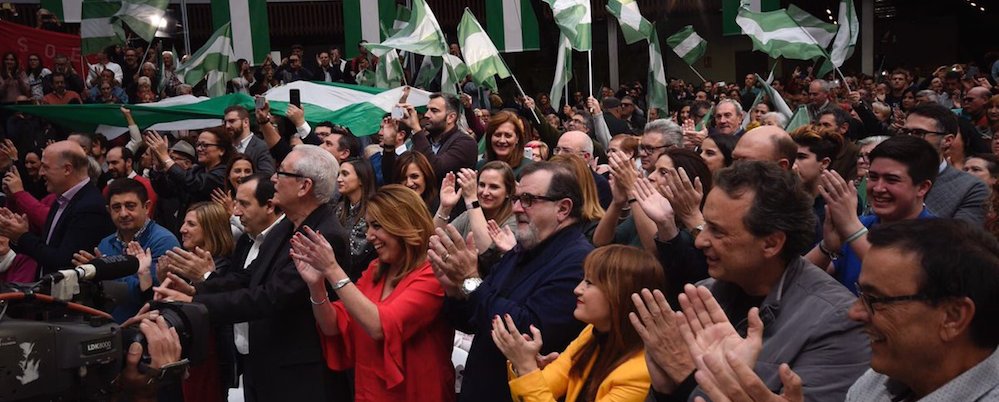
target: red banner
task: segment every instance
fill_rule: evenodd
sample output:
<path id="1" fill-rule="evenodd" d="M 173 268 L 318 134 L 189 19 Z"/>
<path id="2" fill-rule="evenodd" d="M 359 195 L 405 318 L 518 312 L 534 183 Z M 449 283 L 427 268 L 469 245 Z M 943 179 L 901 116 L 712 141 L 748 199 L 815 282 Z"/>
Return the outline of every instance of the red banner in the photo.
<path id="1" fill-rule="evenodd" d="M 16 53 L 22 68 L 27 68 L 28 54 L 38 54 L 46 68 L 52 69 L 53 60 L 56 55 L 65 55 L 73 64 L 79 74 L 85 74 L 87 70 L 84 66 L 81 56 L 81 40 L 80 36 L 37 29 L 22 25 L 8 22 L 0 21 L 0 54 L 4 54 L 9 51 Z"/>

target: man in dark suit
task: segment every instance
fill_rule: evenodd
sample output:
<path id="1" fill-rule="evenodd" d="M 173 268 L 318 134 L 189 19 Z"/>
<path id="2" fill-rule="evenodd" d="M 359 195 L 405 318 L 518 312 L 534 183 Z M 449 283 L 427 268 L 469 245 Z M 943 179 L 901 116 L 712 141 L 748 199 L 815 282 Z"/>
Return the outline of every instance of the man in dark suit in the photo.
<path id="1" fill-rule="evenodd" d="M 244 395 L 247 402 L 286 400 L 303 401 L 350 401 L 350 389 L 346 374 L 330 372 L 324 359 L 306 284 L 301 279 L 289 255 L 291 237 L 305 225 L 322 233 L 333 246 L 337 261 L 350 261 L 347 234 L 328 204 L 336 182 L 327 174 L 337 166 L 332 155 L 318 147 L 310 145 L 298 145 L 284 160 L 272 178 L 275 190 L 272 202 L 286 213 L 286 217 L 269 229 L 256 257 L 247 267 L 248 275 L 224 275 L 196 285 L 193 297 L 177 290 L 185 286 L 156 289 L 157 293 L 169 299 L 202 303 L 207 307 L 214 325 L 248 322 L 248 353 L 244 358 Z"/>
<path id="2" fill-rule="evenodd" d="M 26 216 L 17 216 L 6 208 L 0 208 L 0 236 L 10 237 L 12 247 L 16 252 L 26 254 L 39 263 L 39 276 L 72 266 L 73 254 L 79 250 L 93 250 L 101 239 L 115 230 L 100 191 L 88 176 L 89 159 L 78 142 L 62 141 L 49 145 L 43 152 L 39 174 L 45 178 L 47 191 L 58 195 L 56 202 L 52 205 L 41 234 L 30 233 Z"/>
<path id="3" fill-rule="evenodd" d="M 411 149 L 426 156 L 434 170 L 438 187 L 448 172 L 456 172 L 462 168 L 474 168 L 478 155 L 478 149 L 475 139 L 471 136 L 459 130 L 457 123 L 461 116 L 462 107 L 460 101 L 455 95 L 438 93 L 430 94 L 425 115 L 425 125 L 421 124 L 421 120 L 412 105 L 405 105 L 406 115 L 400 123 L 413 133 Z M 387 162 L 394 163 L 394 157 L 391 161 L 383 160 L 383 164 Z"/>
<path id="4" fill-rule="evenodd" d="M 226 130 L 232 135 L 234 148 L 239 152 L 248 156 L 253 163 L 255 173 L 262 173 L 268 175 L 274 173 L 275 162 L 265 141 L 252 133 L 250 129 L 249 112 L 241 106 L 237 105 L 233 105 L 226 109 L 224 115 L 224 122 Z"/>
<path id="5" fill-rule="evenodd" d="M 939 174 L 925 200 L 926 205 L 937 217 L 961 219 L 980 226 L 985 224 L 986 204 L 989 194 L 989 190 L 986 184 L 979 179 L 950 165 L 943 154 L 953 143 L 958 132 L 958 118 L 953 112 L 936 103 L 920 104 L 912 109 L 906 119 L 904 127 L 898 131 L 904 134 L 920 137 L 930 143 L 937 151 L 940 158 Z"/>

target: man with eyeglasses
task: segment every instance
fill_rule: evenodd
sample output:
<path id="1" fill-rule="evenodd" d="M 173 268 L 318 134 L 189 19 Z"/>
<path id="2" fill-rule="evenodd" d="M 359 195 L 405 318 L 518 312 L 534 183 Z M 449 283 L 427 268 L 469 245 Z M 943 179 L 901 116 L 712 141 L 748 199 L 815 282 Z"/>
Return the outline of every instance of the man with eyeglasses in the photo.
<path id="1" fill-rule="evenodd" d="M 914 107 L 907 117 L 903 128 L 897 131 L 901 134 L 922 138 L 938 151 L 938 176 L 926 198 L 926 205 L 936 216 L 961 219 L 980 225 L 985 224 L 986 202 L 989 195 L 987 185 L 977 178 L 950 165 L 947 159 L 947 151 L 954 145 L 958 131 L 958 117 L 952 112 L 939 104 L 925 104 Z"/>
<path id="2" fill-rule="evenodd" d="M 255 172 L 269 175 L 274 172 L 275 162 L 265 141 L 252 133 L 250 125 L 250 114 L 246 109 L 238 105 L 234 105 L 226 108 L 223 117 L 225 129 L 229 132 L 232 137 L 234 146 L 237 152 L 247 155 L 252 161 Z"/>
<path id="3" fill-rule="evenodd" d="M 962 100 L 962 117 L 970 121 L 980 131 L 987 131 L 989 127 L 989 123 L 986 115 L 986 111 L 992 94 L 990 90 L 984 87 L 974 87 L 967 92 Z"/>
<path id="4" fill-rule="evenodd" d="M 479 271 L 474 242 L 467 242 L 453 227 L 439 228 L 430 241 L 429 258 L 436 274 L 447 294 L 444 310 L 456 328 L 466 333 L 475 334 L 466 363 L 459 401 L 489 401 L 509 399 L 506 358 L 497 348 L 490 335 L 493 318 L 498 315 L 509 315 L 519 328 L 526 329 L 532 326 L 542 331 L 544 340 L 541 352 L 550 361 L 552 352 L 561 352 L 583 327 L 572 315 L 576 302 L 573 290 L 582 278 L 582 262 L 593 247 L 585 238 L 579 224 L 583 196 L 575 177 L 566 167 L 543 161 L 525 166 L 515 195 L 511 197 L 517 224 L 515 234 L 517 245 L 498 262 L 484 279 Z"/>
<path id="5" fill-rule="evenodd" d="M 698 289 L 688 283 L 679 299 L 686 321 L 704 319 L 699 323 L 680 328 L 672 308 L 663 299 L 652 301 L 651 294 L 636 303 L 639 320 L 632 319 L 637 328 L 655 327 L 653 331 L 639 331 L 645 344 L 650 373 L 657 372 L 652 381 L 657 401 L 693 400 L 707 389 L 698 389 L 694 375 L 704 356 L 715 347 L 696 348 L 675 340 L 681 331 L 691 333 L 697 345 L 724 343 L 741 351 L 749 347 L 742 342 L 754 342 L 758 349 L 755 355 L 738 354 L 755 374 L 764 379 L 767 389 L 780 389 L 779 365 L 786 362 L 800 375 L 806 385 L 804 392 L 809 401 L 842 402 L 849 386 L 868 368 L 869 351 L 859 324 L 847 320 L 848 310 L 856 298 L 821 269 L 800 256 L 800 251 L 812 242 L 815 219 L 811 209 L 812 200 L 803 190 L 800 180 L 792 173 L 770 162 L 740 161 L 716 173 L 714 185 L 706 196 L 703 209 L 704 226 L 694 243 L 703 253 L 710 278 L 699 283 Z M 714 302 L 712 314 L 690 314 L 694 308 L 703 307 L 704 295 Z M 727 338 L 723 342 L 711 335 Z"/>
<path id="6" fill-rule="evenodd" d="M 81 94 L 85 89 L 83 80 L 65 55 L 57 54 L 53 59 L 52 73 L 60 72 L 64 74 L 65 80 L 65 87 L 69 90 L 74 91 Z M 52 81 L 54 76 L 51 74 L 43 78 L 43 90 L 45 94 L 51 93 L 54 89 Z"/>
<path id="7" fill-rule="evenodd" d="M 650 122 L 645 126 L 644 131 L 640 139 L 640 144 L 638 150 L 642 168 L 647 175 L 651 173 L 655 170 L 655 165 L 660 156 L 669 149 L 682 146 L 683 140 L 683 132 L 682 128 L 670 119 L 658 119 Z"/>
<path id="8" fill-rule="evenodd" d="M 336 260 L 347 266 L 351 260 L 348 245 L 347 233 L 329 204 L 335 190 L 335 176 L 328 173 L 337 170 L 338 165 L 334 157 L 317 146 L 303 144 L 295 147 L 285 158 L 271 177 L 274 189 L 272 204 L 283 211 L 286 218 L 268 229 L 267 240 L 260 245 L 256 257 L 246 268 L 248 275 L 225 275 L 191 286 L 179 283 L 155 290 L 162 296 L 170 299 L 204 304 L 210 314 L 213 325 L 248 323 L 248 354 L 243 356 L 245 401 L 351 401 L 347 375 L 329 370 L 324 359 L 320 338 L 311 306 L 329 303 L 327 299 L 311 300 L 307 285 L 301 278 L 289 254 L 292 236 L 308 227 L 324 236 L 332 247 Z"/>
<path id="9" fill-rule="evenodd" d="M 993 236 L 964 222 L 947 219 L 917 220 L 885 225 L 871 231 L 869 238 L 871 243 L 859 284 L 861 296 L 850 308 L 849 319 L 863 324 L 871 347 L 870 367 L 850 388 L 846 396 L 847 402 L 938 401 L 999 401 L 999 326 L 994 318 L 999 314 L 999 245 Z M 762 388 L 760 379 L 750 374 L 746 365 L 733 359 L 727 359 L 720 356 L 706 360 L 714 378 L 730 378 L 734 381 L 715 382 L 718 387 L 709 396 L 715 400 L 737 399 L 748 392 L 756 400 L 785 400 Z M 788 369 L 782 376 L 785 393 L 802 385 Z"/>

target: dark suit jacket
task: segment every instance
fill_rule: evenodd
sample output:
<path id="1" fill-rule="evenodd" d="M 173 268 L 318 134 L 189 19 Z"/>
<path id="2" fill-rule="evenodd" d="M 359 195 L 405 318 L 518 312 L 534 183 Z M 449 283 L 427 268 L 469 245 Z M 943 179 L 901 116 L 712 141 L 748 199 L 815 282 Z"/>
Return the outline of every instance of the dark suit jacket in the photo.
<path id="1" fill-rule="evenodd" d="M 474 169 L 478 156 L 478 147 L 475 139 L 455 128 L 449 132 L 442 134 L 444 138 L 438 151 L 434 153 L 426 130 L 415 133 L 412 138 L 412 150 L 419 152 L 426 156 L 433 168 L 436 176 L 436 181 L 438 189 L 447 172 L 455 172 L 463 168 Z"/>
<path id="2" fill-rule="evenodd" d="M 99 243 L 101 239 L 112 233 L 115 229 L 106 208 L 106 204 L 100 190 L 91 182 L 82 187 L 70 201 L 54 227 L 53 219 L 58 207 L 57 203 L 50 209 L 42 236 L 30 232 L 21 236 L 14 248 L 17 252 L 27 254 L 39 263 L 39 276 L 72 266 L 72 255 L 79 250 L 92 251 Z M 52 235 L 50 241 L 45 242 L 50 231 Z"/>
<path id="3" fill-rule="evenodd" d="M 245 150 L 244 154 L 248 156 L 253 162 L 255 173 L 262 173 L 268 175 L 274 174 L 275 168 L 275 161 L 270 154 L 270 151 L 265 141 L 253 134 L 251 134 L 251 138 Z"/>
<path id="4" fill-rule="evenodd" d="M 273 228 L 262 246 L 256 259 L 248 268 L 250 275 L 225 275 L 198 285 L 194 302 L 204 304 L 209 311 L 213 325 L 249 322 L 249 354 L 245 360 L 247 381 L 253 383 L 253 399 L 260 401 L 292 400 L 297 401 L 312 401 L 349 400 L 349 385 L 345 375 L 332 373 L 327 367 L 321 347 L 319 334 L 313 314 L 307 286 L 298 273 L 289 255 L 290 239 L 296 230 L 292 222 L 286 219 Z M 323 204 L 309 215 L 303 224 L 322 233 L 333 246 L 338 261 L 346 267 L 350 262 L 347 233 L 339 223 L 331 208 Z"/>
<path id="5" fill-rule="evenodd" d="M 978 178 L 947 165 L 943 172 L 939 174 L 925 200 L 926 205 L 937 217 L 961 219 L 980 226 L 984 225 L 986 212 L 986 205 L 989 195 L 989 190 L 986 184 Z"/>

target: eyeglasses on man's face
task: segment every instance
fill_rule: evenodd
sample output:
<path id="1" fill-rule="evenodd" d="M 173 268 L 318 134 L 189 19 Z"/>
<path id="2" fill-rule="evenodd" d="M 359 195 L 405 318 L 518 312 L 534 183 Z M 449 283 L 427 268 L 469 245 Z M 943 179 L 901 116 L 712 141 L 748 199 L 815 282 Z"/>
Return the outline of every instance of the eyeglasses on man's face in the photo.
<path id="1" fill-rule="evenodd" d="M 304 179 L 308 178 L 307 176 L 300 174 L 292 172 L 288 172 L 280 170 L 277 170 L 273 173 L 278 177 L 282 176 L 294 178 L 299 179 Z"/>
<path id="2" fill-rule="evenodd" d="M 194 146 L 198 149 L 206 149 L 209 147 L 220 147 L 220 145 L 215 143 L 199 142 Z"/>
<path id="3" fill-rule="evenodd" d="M 524 208 L 528 208 L 532 207 L 534 203 L 540 200 L 546 201 L 553 202 L 560 200 L 561 198 L 546 196 L 539 195 L 535 195 L 528 193 L 520 193 L 522 194 L 512 195 L 508 197 L 511 203 L 515 203 L 519 201 Z"/>
<path id="4" fill-rule="evenodd" d="M 873 318 L 878 305 L 887 305 L 910 301 L 927 301 L 932 299 L 927 295 L 918 293 L 909 295 L 897 296 L 873 296 L 864 292 L 858 282 L 854 284 L 858 292 L 858 297 L 864 306 L 869 316 Z"/>
<path id="5" fill-rule="evenodd" d="M 929 134 L 940 135 L 946 135 L 947 133 L 935 131 L 926 130 L 918 128 L 910 128 L 902 127 L 897 130 L 900 135 L 905 135 L 918 137 L 922 138 Z"/>

